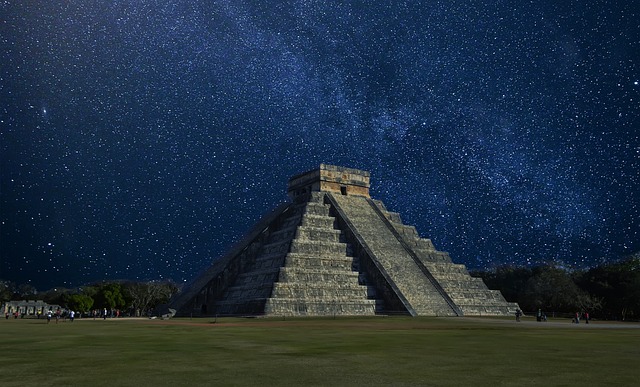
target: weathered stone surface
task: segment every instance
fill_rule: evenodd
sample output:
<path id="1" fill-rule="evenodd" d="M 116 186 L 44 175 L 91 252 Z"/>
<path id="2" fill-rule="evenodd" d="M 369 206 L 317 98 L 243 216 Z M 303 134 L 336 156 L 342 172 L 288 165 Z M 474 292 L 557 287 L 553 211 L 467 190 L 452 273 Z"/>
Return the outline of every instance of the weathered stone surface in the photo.
<path id="1" fill-rule="evenodd" d="M 513 313 L 518 305 L 507 303 L 498 291 L 489 290 L 481 279 L 470 277 L 464 265 L 454 264 L 446 252 L 437 251 L 430 239 L 420 237 L 415 227 L 402 224 L 400 214 L 387 211 L 382 202 L 369 198 L 369 172 L 321 164 L 321 168 L 294 177 L 290 180 L 288 190 L 293 202 L 279 207 L 254 227 L 245 238 L 229 254 L 218 260 L 171 302 L 178 315 L 372 315 L 378 313 L 403 313 L 413 315 L 447 316 L 464 315 L 497 315 Z"/>
<path id="2" fill-rule="evenodd" d="M 372 256 L 382 267 L 391 279 L 398 290 L 408 302 L 409 306 L 418 315 L 454 316 L 459 314 L 437 287 L 407 250 L 401 243 L 372 206 L 371 201 L 363 197 L 339 195 L 332 196 L 339 208 L 351 222 L 354 228 L 354 232 L 360 235 Z"/>

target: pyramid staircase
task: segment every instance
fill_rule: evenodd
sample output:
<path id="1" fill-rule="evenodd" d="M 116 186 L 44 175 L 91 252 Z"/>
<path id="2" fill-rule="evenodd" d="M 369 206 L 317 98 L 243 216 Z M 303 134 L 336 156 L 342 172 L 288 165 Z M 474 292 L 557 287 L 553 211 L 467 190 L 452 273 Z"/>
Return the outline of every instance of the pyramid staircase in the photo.
<path id="1" fill-rule="evenodd" d="M 345 242 L 341 231 L 334 228 L 335 218 L 329 215 L 329 206 L 323 203 L 323 193 L 312 193 L 309 201 L 295 204 L 278 230 L 272 232 L 256 256 L 237 277 L 235 281 L 215 304 L 215 313 L 221 315 L 255 315 L 259 314 L 295 316 L 314 315 L 375 315 L 376 309 L 375 290 L 370 286 L 363 285 L 364 277 L 358 273 L 358 260 L 350 255 L 351 246 Z"/>
<path id="2" fill-rule="evenodd" d="M 328 193 L 329 198 L 349 222 L 355 233 L 362 239 L 361 243 L 365 245 L 370 255 L 385 274 L 394 292 L 402 295 L 403 303 L 411 315 L 446 316 L 457 316 L 463 314 L 424 266 L 402 243 L 396 236 L 393 231 L 374 209 L 372 199 L 356 196 L 335 195 Z"/>
<path id="3" fill-rule="evenodd" d="M 472 277 L 464 265 L 453 263 L 448 253 L 436 250 L 431 240 L 420 237 L 415 227 L 404 225 L 398 213 L 387 211 L 383 203 L 374 200 L 375 205 L 396 231 L 399 236 L 418 258 L 453 301 L 462 311 L 464 315 L 503 315 L 514 314 L 518 307 L 517 303 L 510 303 L 505 300 L 499 290 L 489 290 L 481 278 Z"/>

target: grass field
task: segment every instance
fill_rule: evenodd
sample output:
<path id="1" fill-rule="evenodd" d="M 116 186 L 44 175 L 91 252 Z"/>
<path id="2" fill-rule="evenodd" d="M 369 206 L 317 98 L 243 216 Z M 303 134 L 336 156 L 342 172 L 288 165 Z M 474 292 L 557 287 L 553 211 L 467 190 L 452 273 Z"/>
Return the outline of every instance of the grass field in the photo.
<path id="1" fill-rule="evenodd" d="M 373 318 L 243 319 L 173 319 L 168 321 L 125 319 L 92 320 L 88 319 L 46 324 L 46 320 L 0 320 L 0 386 L 47 385 L 98 386 L 268 385 L 291 386 L 297 385 L 368 386 L 387 385 L 410 386 L 423 385 L 446 386 L 476 385 L 617 386 L 637 385 L 640 379 L 640 329 L 638 325 L 592 323 L 576 325 L 563 321 L 517 323 L 509 319 L 377 317 Z"/>

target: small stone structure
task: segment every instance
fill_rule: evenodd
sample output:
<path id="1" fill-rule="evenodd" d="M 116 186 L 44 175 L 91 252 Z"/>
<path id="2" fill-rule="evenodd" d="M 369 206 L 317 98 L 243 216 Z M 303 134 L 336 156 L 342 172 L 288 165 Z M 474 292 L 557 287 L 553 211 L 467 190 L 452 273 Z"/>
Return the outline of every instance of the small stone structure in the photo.
<path id="1" fill-rule="evenodd" d="M 18 301 L 8 301 L 3 304 L 0 308 L 0 312 L 3 315 L 8 314 L 13 315 L 16 311 L 21 316 L 33 316 L 44 315 L 47 311 L 51 310 L 55 311 L 61 307 L 58 305 L 54 305 L 48 304 L 41 300 L 22 300 Z"/>
<path id="2" fill-rule="evenodd" d="M 421 238 L 414 227 L 402 224 L 399 214 L 387 210 L 381 201 L 371 199 L 369 194 L 370 176 L 367 171 L 322 164 L 320 168 L 292 177 L 287 190 L 292 202 L 283 204 L 261 220 L 228 254 L 213 262 L 212 266 L 172 299 L 169 306 L 180 316 L 242 315 L 304 316 L 402 314 L 418 316 L 507 315 L 516 313 L 517 304 L 506 302 L 499 291 L 489 290 L 481 279 L 471 277 L 463 264 L 454 264 L 448 254 L 437 250 L 429 239 Z"/>

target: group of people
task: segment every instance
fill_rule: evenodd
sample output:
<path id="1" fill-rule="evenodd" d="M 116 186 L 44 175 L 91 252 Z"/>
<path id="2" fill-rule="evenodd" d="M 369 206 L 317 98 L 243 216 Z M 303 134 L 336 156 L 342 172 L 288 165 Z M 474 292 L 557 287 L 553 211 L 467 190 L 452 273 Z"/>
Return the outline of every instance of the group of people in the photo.
<path id="1" fill-rule="evenodd" d="M 536 316 L 536 320 L 539 322 L 543 321 L 545 322 L 547 321 L 547 317 L 545 313 L 540 309 L 538 309 Z M 517 309 L 515 313 L 517 323 L 521 321 L 521 317 L 524 313 L 519 309 Z"/>
<path id="2" fill-rule="evenodd" d="M 19 311 L 15 311 L 13 314 L 14 319 L 18 319 L 19 316 L 20 318 L 20 313 Z M 5 318 L 8 320 L 10 316 L 10 313 L 8 312 L 5 313 Z"/>
<path id="3" fill-rule="evenodd" d="M 75 318 L 76 314 L 80 315 L 80 312 L 76 312 L 72 310 L 67 312 L 62 312 L 59 308 L 55 313 L 50 309 L 46 314 L 48 324 L 54 316 L 56 318 L 56 324 L 61 317 L 65 318 L 68 316 L 70 321 L 73 322 Z M 107 317 L 120 317 L 120 311 L 118 310 L 114 312 L 111 312 L 105 308 L 101 311 L 97 309 L 91 312 L 91 316 L 93 316 L 94 320 L 99 317 L 100 317 L 106 320 Z"/>
<path id="4" fill-rule="evenodd" d="M 39 320 L 43 314 L 47 320 L 47 324 L 51 322 L 52 319 L 55 319 L 56 324 L 62 317 L 66 322 L 67 316 L 72 323 L 77 315 L 80 316 L 80 312 L 78 312 L 71 310 L 63 310 L 59 308 L 55 310 L 50 309 L 47 311 L 37 311 L 37 317 Z M 90 315 L 95 319 L 98 318 L 102 318 L 106 320 L 107 317 L 120 317 L 121 313 L 120 310 L 111 310 L 111 311 L 106 308 L 102 310 L 97 309 L 92 311 Z M 8 320 L 12 316 L 16 319 L 20 318 L 25 316 L 18 311 L 12 313 L 6 312 L 4 317 Z"/>
<path id="5" fill-rule="evenodd" d="M 581 313 L 577 311 L 572 319 L 572 323 L 579 324 L 581 318 L 583 318 L 585 323 L 589 325 L 590 317 L 588 312 Z M 536 314 L 536 320 L 539 322 L 544 321 L 542 322 L 547 322 L 547 317 L 545 313 L 539 308 Z M 524 313 L 518 308 L 515 313 L 516 321 L 519 322 L 521 321 L 521 317 Z"/>
<path id="6" fill-rule="evenodd" d="M 92 311 L 90 315 L 92 316 L 94 320 L 97 318 L 101 318 L 106 320 L 107 317 L 114 317 L 118 318 L 122 315 L 119 309 L 115 310 L 108 310 L 107 308 L 103 308 L 103 310 L 95 309 Z"/>
<path id="7" fill-rule="evenodd" d="M 62 311 L 59 309 L 55 312 L 49 310 L 46 314 L 48 322 L 55 316 L 56 322 L 61 318 L 65 318 L 65 320 L 68 315 L 70 321 L 73 322 L 76 315 L 80 315 L 80 312 L 70 311 Z M 103 310 L 96 309 L 90 312 L 90 316 L 92 316 L 94 320 L 97 318 L 101 318 L 106 320 L 109 317 L 120 317 L 120 310 L 111 311 L 106 308 L 101 309 Z"/>
<path id="8" fill-rule="evenodd" d="M 55 319 L 56 325 L 62 316 L 63 317 L 66 318 L 66 314 L 62 314 L 64 313 L 59 309 L 58 309 L 54 312 L 50 309 L 46 312 L 47 324 L 49 324 L 53 316 Z M 70 310 L 69 314 L 69 318 L 71 322 L 73 322 L 75 317 L 75 312 Z"/>
<path id="9" fill-rule="evenodd" d="M 573 323 L 578 324 L 579 324 L 581 316 L 585 319 L 584 320 L 585 324 L 589 324 L 590 318 L 589 314 L 590 313 L 586 312 L 581 315 L 581 313 L 580 312 L 576 312 L 574 317 L 572 320 Z"/>
<path id="10" fill-rule="evenodd" d="M 536 319 L 538 322 L 542 322 L 542 321 L 546 322 L 547 320 L 547 318 L 546 313 L 545 313 L 540 309 L 539 308 L 536 315 Z"/>

